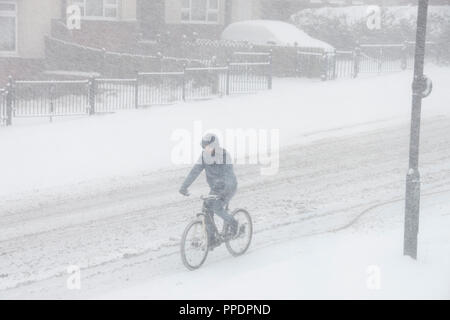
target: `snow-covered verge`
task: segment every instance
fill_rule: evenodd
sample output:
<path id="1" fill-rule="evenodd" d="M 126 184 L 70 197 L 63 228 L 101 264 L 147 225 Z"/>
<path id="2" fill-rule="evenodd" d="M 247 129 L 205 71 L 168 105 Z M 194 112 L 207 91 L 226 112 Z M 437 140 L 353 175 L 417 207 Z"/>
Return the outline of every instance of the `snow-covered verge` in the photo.
<path id="1" fill-rule="evenodd" d="M 111 292 L 107 294 L 93 297 L 111 299 L 450 299 L 450 237 L 448 232 L 450 225 L 450 192 L 423 196 L 419 244 L 419 256 L 417 261 L 402 255 L 403 228 L 403 200 L 379 206 L 368 212 L 347 229 L 304 238 L 253 251 L 242 257 L 207 264 L 200 270 L 193 272 L 180 272 L 164 277 L 156 277 L 141 285 Z"/>
<path id="2" fill-rule="evenodd" d="M 58 119 L 49 124 L 45 119 L 17 120 L 14 126 L 0 129 L 0 173 L 0 202 L 47 190 L 54 194 L 63 186 L 72 186 L 84 182 L 105 179 L 112 179 L 149 172 L 163 168 L 175 168 L 171 160 L 172 149 L 178 143 L 171 138 L 176 129 L 183 129 L 192 133 L 192 145 L 198 148 L 199 136 L 195 134 L 195 122 L 200 120 L 203 132 L 213 128 L 223 132 L 227 129 L 280 129 L 280 146 L 309 142 L 316 132 L 322 132 L 318 137 L 327 136 L 325 131 L 345 127 L 349 130 L 359 130 L 356 125 L 377 126 L 380 121 L 405 121 L 410 115 L 411 85 L 412 76 L 410 71 L 388 75 L 324 82 L 314 82 L 296 79 L 276 79 L 273 91 L 245 96 L 233 96 L 215 100 L 187 103 L 121 112 L 115 114 L 74 119 Z M 450 93 L 444 85 L 450 81 L 450 69 L 430 66 L 426 71 L 435 83 L 433 94 L 424 101 L 424 117 L 440 114 L 449 114 Z M 193 150 L 193 160 L 199 150 Z"/>

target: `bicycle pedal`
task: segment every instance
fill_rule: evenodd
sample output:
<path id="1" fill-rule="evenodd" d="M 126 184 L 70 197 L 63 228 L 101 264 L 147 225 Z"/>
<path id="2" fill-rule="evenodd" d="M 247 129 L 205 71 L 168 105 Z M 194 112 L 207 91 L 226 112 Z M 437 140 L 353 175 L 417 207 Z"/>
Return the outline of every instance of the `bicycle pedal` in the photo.
<path id="1" fill-rule="evenodd" d="M 215 248 L 219 247 L 221 243 L 215 243 L 209 246 L 209 251 L 213 251 Z"/>
<path id="2" fill-rule="evenodd" d="M 222 242 L 221 241 L 221 240 L 214 239 L 209 242 L 209 250 L 211 251 L 215 249 L 216 247 L 220 246 Z"/>

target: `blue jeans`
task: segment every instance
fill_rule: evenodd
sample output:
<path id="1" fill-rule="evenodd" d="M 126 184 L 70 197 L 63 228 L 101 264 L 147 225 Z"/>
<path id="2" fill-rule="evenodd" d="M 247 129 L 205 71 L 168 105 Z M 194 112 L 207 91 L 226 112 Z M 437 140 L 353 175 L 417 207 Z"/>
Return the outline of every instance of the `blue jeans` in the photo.
<path id="1" fill-rule="evenodd" d="M 213 200 L 209 200 L 204 203 L 207 212 L 211 214 L 212 219 L 214 219 L 214 214 L 215 214 L 222 218 L 227 225 L 232 225 L 236 223 L 236 221 L 231 214 L 228 213 L 228 205 L 230 201 L 236 192 L 236 188 L 230 190 L 226 190 L 223 192 L 216 192 L 213 190 L 210 191 L 209 195 L 218 195 L 220 199 Z M 210 229 L 207 231 L 212 235 L 212 230 Z"/>

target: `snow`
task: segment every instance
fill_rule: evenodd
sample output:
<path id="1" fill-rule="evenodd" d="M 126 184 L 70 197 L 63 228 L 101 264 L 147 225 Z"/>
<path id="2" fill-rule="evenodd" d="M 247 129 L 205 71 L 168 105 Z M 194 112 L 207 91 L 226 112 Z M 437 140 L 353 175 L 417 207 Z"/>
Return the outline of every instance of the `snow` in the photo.
<path id="1" fill-rule="evenodd" d="M 230 259 L 205 265 L 203 269 L 193 272 L 178 272 L 166 277 L 156 277 L 139 286 L 135 286 L 94 297 L 110 299 L 450 299 L 450 239 L 448 232 L 450 225 L 450 192 L 427 196 L 423 195 L 421 230 L 419 242 L 419 260 L 415 261 L 402 255 L 403 223 L 403 201 L 380 206 L 368 212 L 348 229 L 294 240 L 259 250 L 255 250 L 237 259 Z"/>
<path id="2" fill-rule="evenodd" d="M 303 31 L 299 29 L 295 26 L 286 22 L 270 20 L 250 20 L 246 21 L 236 22 L 231 24 L 222 32 L 221 39 L 223 40 L 246 41 L 256 45 L 266 45 L 270 44 L 280 46 L 293 46 L 296 44 L 300 47 L 320 48 L 326 51 L 333 51 L 333 47 L 325 42 L 312 38 Z"/>
<path id="3" fill-rule="evenodd" d="M 271 297 L 276 298 L 351 297 L 364 298 L 427 297 L 448 298 L 448 227 L 450 172 L 450 111 L 448 104 L 450 94 L 445 85 L 450 79 L 450 69 L 427 65 L 425 72 L 434 82 L 434 91 L 423 103 L 421 166 L 423 195 L 421 220 L 419 258 L 416 263 L 401 255 L 404 185 L 407 163 L 412 75 L 410 71 L 326 82 L 296 79 L 274 79 L 274 91 L 205 101 L 198 101 L 90 117 L 58 118 L 49 124 L 45 119 L 15 119 L 14 126 L 0 129 L 0 165 L 3 169 L 0 184 L 1 225 L 0 296 L 7 298 L 166 297 L 198 298 L 205 287 L 215 283 L 208 298 L 231 296 L 237 298 Z M 280 167 L 277 175 L 261 176 L 258 165 L 236 165 L 240 188 L 231 206 L 248 208 L 254 218 L 255 236 L 249 253 L 238 259 L 232 259 L 223 247 L 214 251 L 199 272 L 192 273 L 184 269 L 179 256 L 179 236 L 201 205 L 198 197 L 184 198 L 176 193 L 190 165 L 175 165 L 171 160 L 174 130 L 185 130 L 192 135 L 193 148 L 199 145 L 201 132 L 213 128 L 222 132 L 231 128 L 280 129 Z M 78 265 L 82 271 L 82 291 L 67 290 L 67 266 Z M 382 290 L 367 290 L 368 266 L 380 266 Z M 206 186 L 200 180 L 191 190 L 194 195 L 206 193 Z M 192 155 L 195 160 L 199 152 L 193 149 Z M 201 121 L 202 131 L 195 127 Z"/>
<path id="4" fill-rule="evenodd" d="M 384 120 L 401 121 L 409 118 L 412 74 L 408 71 L 384 76 L 322 82 L 294 79 L 275 79 L 274 90 L 253 95 L 228 97 L 200 102 L 196 101 L 146 109 L 125 111 L 110 115 L 73 118 L 58 118 L 49 123 L 42 119 L 14 119 L 14 126 L 0 129 L 0 167 L 4 169 L 0 183 L 0 202 L 29 193 L 100 179 L 116 178 L 177 166 L 171 161 L 172 150 L 177 141 L 173 140 L 175 130 L 185 130 L 191 134 L 193 148 L 197 147 L 202 133 L 214 129 L 223 134 L 227 128 L 249 128 L 266 130 L 279 129 L 281 147 L 292 144 L 305 143 L 316 132 L 354 126 L 353 130 L 365 129 Z M 442 101 L 450 101 L 450 92 L 439 83 L 449 83 L 450 69 L 431 66 L 425 70 L 435 84 L 434 92 L 424 102 L 424 117 L 439 114 L 450 114 L 450 108 Z M 192 148 L 192 160 L 196 159 L 199 150 Z"/>
<path id="5" fill-rule="evenodd" d="M 102 74 L 95 72 L 85 72 L 73 70 L 54 70 L 50 71 L 44 71 L 43 74 L 50 76 L 55 76 L 72 77 L 87 78 L 89 79 L 93 77 L 99 78 Z"/>
<path id="6" fill-rule="evenodd" d="M 325 7 L 308 9 L 304 9 L 291 16 L 291 21 L 299 27 L 316 23 L 323 23 L 323 21 L 331 21 L 337 19 L 344 25 L 351 26 L 361 23 L 365 24 L 368 16 L 368 6 L 345 6 L 341 7 Z M 386 6 L 382 7 L 382 13 L 386 18 L 386 23 L 391 27 L 405 25 L 415 29 L 417 14 L 417 6 L 408 5 L 410 6 Z M 428 9 L 428 17 L 429 15 L 428 27 L 430 35 L 435 34 L 439 34 L 443 31 L 439 29 L 438 23 L 444 21 L 450 21 L 450 7 L 447 5 L 430 5 Z"/>
<path id="7" fill-rule="evenodd" d="M 368 6 L 344 6 L 342 7 L 325 7 L 309 9 L 304 9 L 293 15 L 290 19 L 301 25 L 307 23 L 308 19 L 319 17 L 330 19 L 338 18 L 344 21 L 348 25 L 352 25 L 364 20 L 367 19 L 368 13 Z M 393 20 L 389 22 L 393 25 L 399 25 L 403 21 L 415 21 L 417 14 L 417 6 L 387 6 L 383 7 L 383 13 L 393 17 Z M 445 5 L 441 6 L 430 5 L 428 11 L 430 16 L 436 16 L 446 20 L 450 19 L 450 7 Z"/>

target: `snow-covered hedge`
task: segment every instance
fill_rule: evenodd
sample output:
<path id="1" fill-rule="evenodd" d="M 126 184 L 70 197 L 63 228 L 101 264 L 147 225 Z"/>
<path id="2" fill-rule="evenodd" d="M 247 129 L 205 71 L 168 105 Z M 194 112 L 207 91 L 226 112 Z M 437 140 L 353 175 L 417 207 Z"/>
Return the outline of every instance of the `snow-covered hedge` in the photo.
<path id="1" fill-rule="evenodd" d="M 381 13 L 381 30 L 371 30 L 367 29 L 367 6 L 351 6 L 347 7 L 327 7 L 316 9 L 308 9 L 302 10 L 292 16 L 291 21 L 300 28 L 312 36 L 321 40 L 328 42 L 338 48 L 353 48 L 357 41 L 361 43 L 400 43 L 406 40 L 410 41 L 414 41 L 415 37 L 417 10 L 417 6 L 401 6 L 383 7 Z M 430 6 L 428 16 L 428 29 L 427 40 L 449 46 L 450 40 L 450 6 Z"/>

